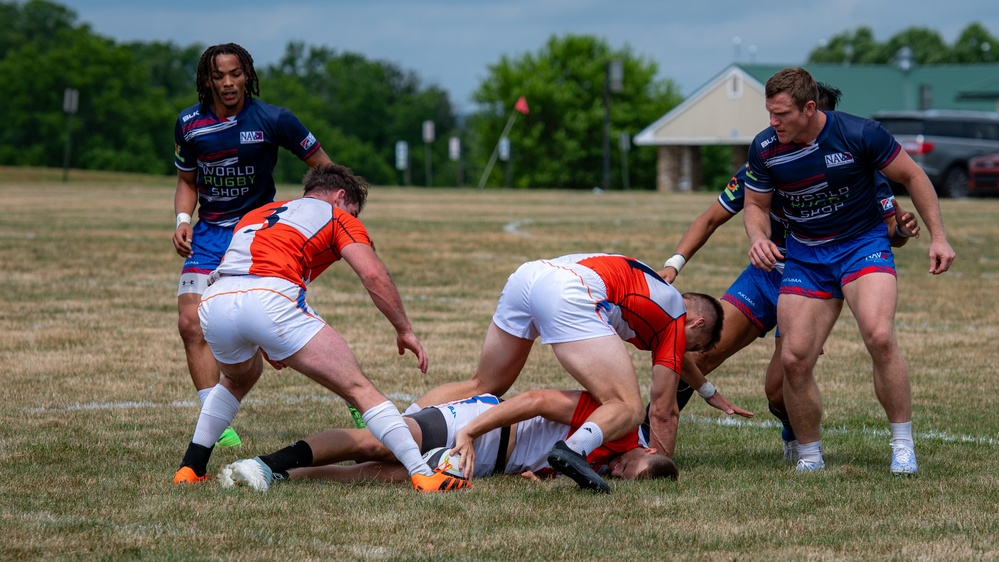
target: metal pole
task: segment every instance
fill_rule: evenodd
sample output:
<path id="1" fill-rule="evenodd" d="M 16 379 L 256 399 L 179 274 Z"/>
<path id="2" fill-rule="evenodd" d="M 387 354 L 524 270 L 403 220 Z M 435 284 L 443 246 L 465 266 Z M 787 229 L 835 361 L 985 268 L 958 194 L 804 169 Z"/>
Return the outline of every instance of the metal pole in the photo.
<path id="1" fill-rule="evenodd" d="M 66 141 L 64 155 L 63 183 L 68 182 L 68 170 L 70 161 L 71 147 L 71 137 L 72 117 L 77 112 L 78 106 L 78 97 L 79 91 L 74 88 L 66 88 L 64 91 L 64 111 L 67 115 L 67 124 Z"/>
<path id="2" fill-rule="evenodd" d="M 602 188 L 609 191 L 611 182 L 610 173 L 610 69 L 611 63 L 609 60 L 605 66 L 605 79 L 603 91 L 604 114 L 603 129 L 603 179 Z"/>
<path id="3" fill-rule="evenodd" d="M 62 180 L 64 183 L 68 182 L 68 171 L 70 162 L 71 146 L 71 128 L 73 113 L 67 113 L 67 128 L 64 155 L 63 176 Z"/>
<path id="4" fill-rule="evenodd" d="M 427 187 L 431 187 L 433 185 L 432 174 L 431 151 L 429 143 L 425 143 L 425 163 L 426 185 Z"/>
<path id="5" fill-rule="evenodd" d="M 507 136 L 516 118 L 518 111 L 514 110 L 511 114 L 497 143 L 488 162 L 487 166 L 479 180 L 478 189 L 482 190 L 490 174 L 498 156 L 499 146 L 500 141 Z"/>

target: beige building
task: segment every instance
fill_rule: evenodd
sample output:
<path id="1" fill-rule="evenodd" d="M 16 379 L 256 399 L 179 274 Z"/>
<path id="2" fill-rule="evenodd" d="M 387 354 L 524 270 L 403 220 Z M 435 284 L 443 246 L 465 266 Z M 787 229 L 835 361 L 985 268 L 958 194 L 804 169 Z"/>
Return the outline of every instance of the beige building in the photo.
<path id="1" fill-rule="evenodd" d="M 698 189 L 701 185 L 701 146 L 730 144 L 733 148 L 731 171 L 744 165 L 752 138 L 769 125 L 765 105 L 764 86 L 766 81 L 784 66 L 768 64 L 733 64 L 692 94 L 679 105 L 640 132 L 633 140 L 635 146 L 657 146 L 657 189 L 661 191 L 680 191 Z M 918 109 L 954 109 L 984 111 L 999 111 L 999 64 L 994 63 L 916 66 L 906 69 L 891 65 L 812 64 L 804 66 L 816 79 L 841 89 L 844 96 L 838 109 L 868 118 L 881 110 Z"/>
<path id="2" fill-rule="evenodd" d="M 765 105 L 764 85 L 737 66 L 731 66 L 668 113 L 636 135 L 633 143 L 640 146 L 658 146 L 656 185 L 658 191 L 686 191 L 699 188 L 701 184 L 700 149 L 706 145 L 733 145 L 731 170 L 738 169 L 746 160 L 749 145 L 757 133 L 769 126 Z"/>

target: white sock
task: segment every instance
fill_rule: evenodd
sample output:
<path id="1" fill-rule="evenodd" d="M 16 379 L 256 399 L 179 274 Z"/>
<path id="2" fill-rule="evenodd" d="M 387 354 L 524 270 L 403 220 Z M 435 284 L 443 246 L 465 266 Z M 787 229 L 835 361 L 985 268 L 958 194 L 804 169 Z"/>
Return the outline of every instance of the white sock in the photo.
<path id="1" fill-rule="evenodd" d="M 202 406 L 204 406 L 204 404 L 213 387 L 208 388 L 199 390 L 197 392 L 199 400 Z"/>
<path id="2" fill-rule="evenodd" d="M 569 448 L 585 457 L 594 450 L 603 444 L 603 433 L 599 426 L 592 422 L 586 422 L 566 440 L 566 444 Z"/>
<path id="3" fill-rule="evenodd" d="M 799 460 L 804 462 L 820 464 L 824 462 L 821 447 L 821 440 L 815 442 L 804 444 L 799 442 L 798 445 Z"/>
<path id="4" fill-rule="evenodd" d="M 912 436 L 912 423 L 911 420 L 909 422 L 899 423 L 890 423 L 891 433 L 892 433 L 891 446 L 904 445 L 910 447 L 914 447 L 914 442 Z"/>
<path id="5" fill-rule="evenodd" d="M 240 407 L 240 402 L 222 385 L 218 383 L 210 392 L 206 398 L 199 417 L 192 442 L 207 447 L 212 447 L 234 418 Z"/>
<path id="6" fill-rule="evenodd" d="M 394 404 L 388 400 L 362 413 L 362 418 L 368 428 L 375 437 L 391 450 L 394 455 L 406 468 L 411 476 L 418 473 L 428 476 L 433 476 L 433 472 L 423 459 L 419 449 L 412 436 L 408 427 Z"/>

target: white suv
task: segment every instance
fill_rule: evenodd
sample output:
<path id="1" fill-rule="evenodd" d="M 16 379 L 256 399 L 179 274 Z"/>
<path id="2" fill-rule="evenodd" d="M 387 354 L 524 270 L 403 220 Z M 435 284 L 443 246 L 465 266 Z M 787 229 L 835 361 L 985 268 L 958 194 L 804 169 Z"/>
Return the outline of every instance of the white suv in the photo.
<path id="1" fill-rule="evenodd" d="M 999 151 L 999 114 L 990 112 L 951 110 L 923 110 L 919 111 L 884 111 L 876 114 L 872 117 L 893 134 L 903 148 L 925 172 L 941 197 L 967 197 L 968 163 L 971 158 L 982 154 Z"/>

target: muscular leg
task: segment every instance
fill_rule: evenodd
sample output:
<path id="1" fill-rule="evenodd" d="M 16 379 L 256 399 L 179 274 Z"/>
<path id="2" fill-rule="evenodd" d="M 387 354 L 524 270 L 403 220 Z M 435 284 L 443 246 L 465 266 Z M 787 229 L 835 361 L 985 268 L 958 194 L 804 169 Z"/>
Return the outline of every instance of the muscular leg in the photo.
<path id="1" fill-rule="evenodd" d="M 783 396 L 783 384 L 784 378 L 783 367 L 781 362 L 782 344 L 782 338 L 775 336 L 774 350 L 766 372 L 765 385 L 765 393 L 772 412 L 774 409 L 786 413 L 786 408 Z"/>
<path id="2" fill-rule="evenodd" d="M 535 340 L 516 337 L 500 329 L 496 324 L 491 322 L 484 341 L 476 371 L 470 380 L 447 383 L 430 390 L 416 401 L 418 406 L 425 407 L 480 394 L 488 393 L 500 396 L 507 392 L 514 383 L 525 365 Z"/>
<path id="3" fill-rule="evenodd" d="M 198 311 L 201 295 L 196 293 L 186 293 L 178 296 L 178 329 L 184 345 L 188 367 L 193 382 L 197 390 L 201 390 L 213 387 L 219 382 L 219 369 L 208 345 L 204 338 L 201 328 Z"/>
<path id="4" fill-rule="evenodd" d="M 873 360 L 874 389 L 878 398 L 886 413 L 890 423 L 911 422 L 911 389 L 906 365 L 897 346 L 894 328 L 894 322 L 897 299 L 897 281 L 894 275 L 883 273 L 875 273 L 862 276 L 843 287 L 844 295 L 856 319 L 865 345 Z"/>
<path id="5" fill-rule="evenodd" d="M 308 436 L 303 440 L 310 446 L 313 456 L 312 466 L 319 466 L 347 461 L 361 462 L 366 461 L 381 461 L 392 462 L 396 461 L 390 450 L 373 436 L 368 429 L 332 429 Z M 422 432 L 417 422 L 410 418 L 404 418 L 415 441 L 418 446 L 422 444 Z"/>
<path id="6" fill-rule="evenodd" d="M 364 420 L 374 436 L 393 452 L 394 456 L 405 466 L 411 475 L 418 474 L 430 475 L 429 468 L 423 461 L 419 449 L 397 409 L 363 374 L 353 354 L 341 336 L 331 326 L 325 325 L 301 350 L 280 361 L 342 397 L 364 414 Z"/>
<path id="7" fill-rule="evenodd" d="M 784 370 L 783 395 L 791 422 L 800 443 L 805 444 L 819 441 L 822 410 L 821 398 L 818 386 L 815 380 L 813 370 L 823 345 L 842 309 L 842 301 L 835 299 L 819 299 L 790 294 L 781 294 L 778 303 L 778 324 L 781 328 L 782 349 L 781 358 Z"/>
<path id="8" fill-rule="evenodd" d="M 617 439 L 639 425 L 644 420 L 644 407 L 631 358 L 621 339 L 615 335 L 577 341 L 552 344 L 552 349 L 563 367 L 602 404 L 590 416 L 587 421 L 595 423 L 601 430 L 605 442 Z"/>

